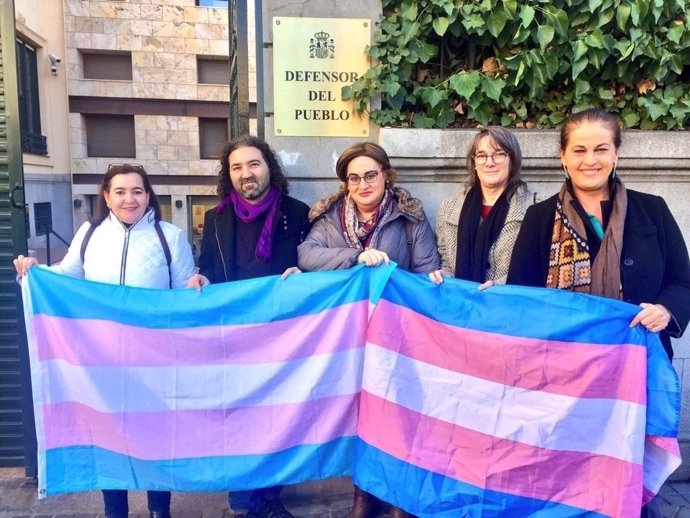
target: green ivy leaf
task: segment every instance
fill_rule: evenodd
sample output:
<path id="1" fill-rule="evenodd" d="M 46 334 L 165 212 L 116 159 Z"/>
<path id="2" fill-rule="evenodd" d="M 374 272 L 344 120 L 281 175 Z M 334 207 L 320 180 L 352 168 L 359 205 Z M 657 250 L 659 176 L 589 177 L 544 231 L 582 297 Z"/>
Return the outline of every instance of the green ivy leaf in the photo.
<path id="1" fill-rule="evenodd" d="M 589 0 L 589 11 L 594 14 L 596 10 L 602 5 L 603 1 L 604 0 Z"/>
<path id="2" fill-rule="evenodd" d="M 422 41 L 418 39 L 414 39 L 409 44 L 410 57 L 407 60 L 414 64 L 417 60 L 426 63 L 437 54 L 437 49 L 434 45 Z"/>
<path id="3" fill-rule="evenodd" d="M 613 100 L 614 98 L 613 92 L 611 88 L 607 88 L 601 87 L 603 88 L 599 88 L 598 93 L 600 99 L 605 100 Z"/>
<path id="4" fill-rule="evenodd" d="M 640 116 L 636 113 L 628 110 L 627 113 L 624 111 L 621 118 L 626 128 L 631 128 L 637 126 L 640 120 Z"/>
<path id="5" fill-rule="evenodd" d="M 589 92 L 591 88 L 589 81 L 579 78 L 575 82 L 576 89 L 575 94 L 578 98 Z"/>
<path id="6" fill-rule="evenodd" d="M 422 113 L 417 112 L 413 116 L 413 126 L 420 128 L 433 128 L 435 124 L 436 120 L 433 118 L 429 117 Z"/>
<path id="7" fill-rule="evenodd" d="M 587 59 L 583 58 L 578 60 L 577 60 L 573 63 L 571 75 L 572 79 L 575 80 L 579 75 L 587 66 L 588 62 Z"/>
<path id="8" fill-rule="evenodd" d="M 535 14 L 535 9 L 527 4 L 523 4 L 520 9 L 519 17 L 521 20 L 523 28 L 528 28 L 532 22 L 534 18 Z"/>
<path id="9" fill-rule="evenodd" d="M 596 29 L 589 34 L 585 37 L 584 41 L 589 47 L 600 48 L 600 49 L 604 48 L 602 31 L 600 29 Z"/>
<path id="10" fill-rule="evenodd" d="M 436 114 L 436 127 L 442 128 L 447 126 L 455 120 L 455 113 L 447 103 L 440 106 L 440 110 L 438 114 Z"/>
<path id="11" fill-rule="evenodd" d="M 496 101 L 499 101 L 504 87 L 506 86 L 506 81 L 501 78 L 483 78 L 481 82 L 482 91 L 487 97 Z"/>
<path id="12" fill-rule="evenodd" d="M 348 100 L 352 99 L 353 95 L 353 90 L 352 85 L 346 85 L 341 88 L 341 96 L 343 100 Z"/>
<path id="13" fill-rule="evenodd" d="M 685 32 L 685 28 L 683 24 L 673 25 L 668 31 L 667 34 L 667 38 L 677 44 L 680 44 L 682 37 Z"/>
<path id="14" fill-rule="evenodd" d="M 416 1 L 412 1 L 403 3 L 401 10 L 401 14 L 404 19 L 412 21 L 416 20 L 418 13 L 418 7 Z"/>
<path id="15" fill-rule="evenodd" d="M 402 39 L 399 46 L 404 47 L 412 39 L 416 37 L 420 27 L 419 23 L 415 21 L 414 22 L 404 21 L 402 31 Z"/>
<path id="16" fill-rule="evenodd" d="M 448 91 L 445 89 L 441 89 L 433 87 L 423 87 L 421 90 L 421 96 L 422 100 L 426 102 L 431 108 L 433 108 L 440 103 L 448 99 Z"/>
<path id="17" fill-rule="evenodd" d="M 479 86 L 481 82 L 481 76 L 479 72 L 475 70 L 471 71 L 464 71 L 454 75 L 450 78 L 449 83 L 452 90 L 462 97 L 468 100 Z"/>
<path id="18" fill-rule="evenodd" d="M 582 39 L 578 39 L 577 41 L 572 44 L 573 52 L 573 60 L 576 61 L 583 57 L 588 51 L 588 47 L 586 43 Z"/>
<path id="19" fill-rule="evenodd" d="M 516 15 L 517 9 L 517 0 L 503 0 L 503 7 L 508 19 L 514 19 Z"/>
<path id="20" fill-rule="evenodd" d="M 555 35 L 555 30 L 553 27 L 545 25 L 539 25 L 537 32 L 537 38 L 540 46 L 543 51 L 547 46 L 553 39 Z"/>
<path id="21" fill-rule="evenodd" d="M 491 12 L 488 16 L 486 20 L 486 24 L 488 29 L 492 36 L 497 37 L 503 29 L 505 27 L 507 19 L 504 11 L 500 10 L 496 10 Z"/>
<path id="22" fill-rule="evenodd" d="M 682 73 L 684 66 L 683 57 L 678 54 L 672 54 L 669 59 L 669 68 L 674 72 L 679 75 Z"/>
<path id="23" fill-rule="evenodd" d="M 548 119 L 551 124 L 555 126 L 560 124 L 561 123 L 565 120 L 565 115 L 563 112 L 559 111 L 553 111 L 548 115 Z"/>
<path id="24" fill-rule="evenodd" d="M 616 20 L 617 26 L 619 30 L 624 32 L 626 29 L 627 23 L 631 13 L 631 7 L 629 3 L 620 3 L 616 10 Z"/>
<path id="25" fill-rule="evenodd" d="M 449 19 L 446 17 L 438 17 L 434 19 L 432 23 L 434 30 L 439 36 L 443 36 L 446 32 L 449 26 Z"/>
<path id="26" fill-rule="evenodd" d="M 554 24 L 554 27 L 559 35 L 562 37 L 567 38 L 571 22 L 566 12 L 561 9 L 553 9 L 550 13 L 552 19 Z"/>
<path id="27" fill-rule="evenodd" d="M 483 125 L 485 126 L 489 124 L 491 120 L 492 112 L 491 107 L 486 104 L 482 104 L 482 105 L 476 108 L 469 111 L 469 115 L 479 121 Z"/>
<path id="28" fill-rule="evenodd" d="M 521 60 L 518 67 L 515 77 L 514 82 L 514 86 L 516 86 L 519 84 L 520 80 L 521 79 L 525 69 L 525 64 L 524 60 Z"/>

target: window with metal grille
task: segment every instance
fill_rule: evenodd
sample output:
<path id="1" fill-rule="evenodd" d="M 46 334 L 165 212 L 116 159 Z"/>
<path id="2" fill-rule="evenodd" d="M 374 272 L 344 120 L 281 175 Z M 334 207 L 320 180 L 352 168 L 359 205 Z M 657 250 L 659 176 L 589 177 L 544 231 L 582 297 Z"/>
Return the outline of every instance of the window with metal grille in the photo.
<path id="1" fill-rule="evenodd" d="M 95 157 L 136 158 L 136 146 L 134 116 L 130 115 L 108 115 L 100 114 L 96 115 L 84 114 L 87 144 L 87 156 Z"/>
<path id="2" fill-rule="evenodd" d="M 27 153 L 47 155 L 47 138 L 41 134 L 41 121 L 36 48 L 24 40 L 17 38 L 16 43 L 18 89 L 21 141 L 22 151 Z"/>
<path id="3" fill-rule="evenodd" d="M 52 211 L 50 202 L 34 203 L 34 218 L 36 233 L 37 236 L 46 235 L 50 229 L 52 231 Z"/>
<path id="4" fill-rule="evenodd" d="M 222 151 L 228 139 L 228 119 L 204 118 L 199 118 L 199 125 L 200 149 L 200 159 L 217 159 L 221 157 Z"/>
<path id="5" fill-rule="evenodd" d="M 229 62 L 227 57 L 219 57 L 197 56 L 197 69 L 198 83 L 203 84 L 218 84 L 229 85 Z"/>
<path id="6" fill-rule="evenodd" d="M 119 80 L 132 81 L 132 61 L 131 52 L 102 52 L 82 51 L 83 74 L 85 79 L 114 80 Z"/>

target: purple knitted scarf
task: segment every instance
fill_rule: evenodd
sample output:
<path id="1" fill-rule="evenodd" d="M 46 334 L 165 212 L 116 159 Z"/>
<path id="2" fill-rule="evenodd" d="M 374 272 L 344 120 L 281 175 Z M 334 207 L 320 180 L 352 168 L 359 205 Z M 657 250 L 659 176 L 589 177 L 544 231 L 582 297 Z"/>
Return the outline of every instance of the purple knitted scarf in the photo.
<path id="1" fill-rule="evenodd" d="M 217 213 L 221 212 L 227 205 L 232 205 L 236 215 L 243 222 L 248 223 L 253 221 L 263 214 L 267 212 L 266 218 L 259 237 L 255 251 L 255 255 L 261 262 L 268 262 L 271 256 L 272 237 L 273 225 L 277 211 L 278 203 L 282 193 L 277 187 L 271 186 L 270 190 L 262 200 L 254 204 L 250 203 L 236 192 L 234 189 L 223 199 L 216 209 Z"/>

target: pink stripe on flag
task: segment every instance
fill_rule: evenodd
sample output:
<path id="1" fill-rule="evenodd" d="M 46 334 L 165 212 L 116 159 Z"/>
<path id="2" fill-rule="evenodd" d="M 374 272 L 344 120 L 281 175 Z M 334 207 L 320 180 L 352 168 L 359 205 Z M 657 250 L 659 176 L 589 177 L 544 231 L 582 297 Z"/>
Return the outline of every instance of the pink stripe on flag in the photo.
<path id="1" fill-rule="evenodd" d="M 323 398 L 292 404 L 257 406 L 241 408 L 129 413 L 103 413 L 78 403 L 71 402 L 45 405 L 42 410 L 44 429 L 51 431 L 46 435 L 45 448 L 50 449 L 78 445 L 92 445 L 140 459 L 154 460 L 232 455 L 261 454 L 279 451 L 302 444 L 321 444 L 337 438 L 356 435 L 356 419 L 359 394 Z"/>
<path id="2" fill-rule="evenodd" d="M 644 456 L 644 486 L 643 503 L 646 503 L 654 497 L 659 491 L 664 482 L 682 462 L 681 455 L 677 438 L 648 435 L 646 437 Z"/>
<path id="3" fill-rule="evenodd" d="M 367 341 L 422 362 L 505 385 L 578 397 L 609 398 L 638 403 L 646 403 L 645 384 L 639 382 L 638 373 L 646 370 L 646 349 L 640 346 L 626 345 L 600 345 L 544 340 L 496 334 L 444 324 L 383 299 L 378 303 L 370 323 Z M 400 326 L 391 326 L 390 321 L 401 322 Z M 380 311 L 383 318 L 375 318 Z"/>
<path id="4" fill-rule="evenodd" d="M 314 314 L 260 324 L 217 326 L 171 329 L 155 329 L 131 326 L 111 321 L 61 318 L 40 314 L 33 317 L 34 330 L 40 360 L 62 359 L 73 365 L 94 366 L 165 366 L 173 362 L 178 365 L 231 364 L 280 362 L 355 348 L 364 341 L 363 334 L 367 324 L 369 302 L 365 300 L 339 306 Z M 348 332 L 342 332 L 343 325 L 347 326 Z M 93 343 L 100 343 L 98 348 L 91 347 Z M 282 347 L 283 342 L 291 347 Z M 360 334 L 351 330 L 362 330 Z M 77 342 L 73 337 L 81 337 Z"/>
<path id="5" fill-rule="evenodd" d="M 642 466 L 589 452 L 554 451 L 488 435 L 454 425 L 404 408 L 366 392 L 361 392 L 359 436 L 369 444 L 412 465 L 486 489 L 527 497 L 553 501 L 614 516 L 639 516 L 642 497 Z M 590 433 L 586 430 L 578 431 L 572 433 Z"/>

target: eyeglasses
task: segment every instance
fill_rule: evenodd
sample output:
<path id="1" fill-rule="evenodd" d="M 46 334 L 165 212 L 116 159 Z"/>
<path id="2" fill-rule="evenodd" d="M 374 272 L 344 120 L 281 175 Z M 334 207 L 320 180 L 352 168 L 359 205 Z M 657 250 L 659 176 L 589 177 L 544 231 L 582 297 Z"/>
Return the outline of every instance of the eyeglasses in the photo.
<path id="1" fill-rule="evenodd" d="M 486 164 L 489 158 L 492 158 L 493 162 L 498 165 L 504 163 L 508 155 L 509 154 L 503 151 L 499 151 L 489 155 L 483 154 L 479 154 L 474 156 L 474 160 L 476 164 L 482 165 Z"/>
<path id="2" fill-rule="evenodd" d="M 349 186 L 359 186 L 363 179 L 367 184 L 372 184 L 376 181 L 380 171 L 371 170 L 366 172 L 361 176 L 355 174 L 351 174 L 347 175 L 347 181 Z"/>
<path id="3" fill-rule="evenodd" d="M 135 163 L 112 163 L 108 164 L 108 171 L 112 169 L 113 168 L 121 168 L 132 169 L 136 171 L 144 171 L 144 169 L 143 165 Z"/>

